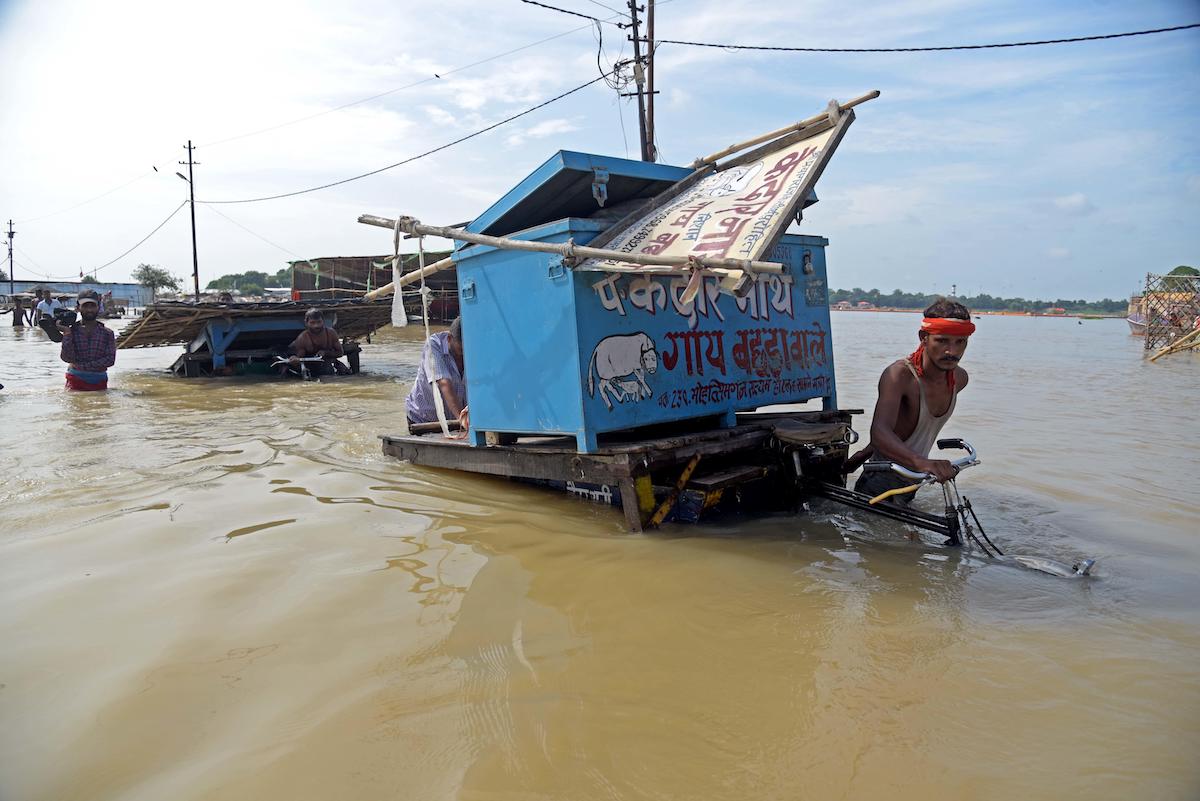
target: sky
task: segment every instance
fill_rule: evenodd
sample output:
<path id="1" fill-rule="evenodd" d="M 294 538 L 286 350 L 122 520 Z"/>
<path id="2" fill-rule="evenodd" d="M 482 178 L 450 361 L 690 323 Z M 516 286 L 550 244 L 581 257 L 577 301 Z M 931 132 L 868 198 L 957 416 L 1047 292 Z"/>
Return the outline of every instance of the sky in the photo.
<path id="1" fill-rule="evenodd" d="M 197 201 L 246 199 L 300 190 L 379 168 L 462 137 L 597 77 L 599 68 L 631 55 L 625 32 L 604 24 L 602 49 L 589 21 L 512 0 L 338 0 L 211 0 L 199 4 L 166 0 L 0 0 L 0 223 L 14 220 L 16 278 L 75 277 L 116 258 L 180 208 L 152 238 L 96 275 L 102 280 L 125 281 L 140 262 L 191 278 L 192 259 L 186 183 L 175 175 L 189 138 L 195 143 Z M 1127 296 L 1148 273 L 1200 261 L 1200 29 L 1149 36 L 1063 45 L 941 53 L 861 54 L 765 53 L 662 44 L 656 54 L 657 136 L 662 161 L 678 164 L 818 112 L 828 103 L 878 88 L 882 97 L 864 105 L 817 187 L 820 202 L 807 211 L 800 232 L 827 236 L 830 286 L 989 294 L 1053 299 Z M 637 113 L 632 101 L 599 82 L 514 122 L 420 160 L 350 183 L 285 199 L 245 204 L 195 205 L 201 283 L 249 268 L 273 273 L 292 259 L 390 253 L 391 233 L 356 223 L 359 214 L 410 215 L 439 226 L 470 220 L 560 148 L 637 158 Z M 1200 0 L 1145 0 L 1140 3 L 966 0 L 837 1 L 658 0 L 657 37 L 736 44 L 829 47 L 904 47 L 1006 42 L 1112 33 L 1200 22 Z M 614 21 L 620 0 L 549 0 L 551 4 Z"/>

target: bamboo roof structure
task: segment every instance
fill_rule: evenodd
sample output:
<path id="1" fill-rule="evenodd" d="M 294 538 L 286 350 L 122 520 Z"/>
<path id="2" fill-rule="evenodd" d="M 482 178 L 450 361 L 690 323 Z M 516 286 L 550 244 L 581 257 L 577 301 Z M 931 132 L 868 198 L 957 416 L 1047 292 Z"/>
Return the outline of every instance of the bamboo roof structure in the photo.
<path id="1" fill-rule="evenodd" d="M 391 323 L 391 298 L 370 301 L 356 298 L 329 301 L 233 303 L 160 302 L 147 306 L 142 317 L 131 322 L 117 337 L 117 348 L 122 349 L 191 343 L 202 331 L 210 320 L 246 317 L 302 316 L 310 307 L 337 314 L 336 332 L 345 339 L 357 340 Z"/>

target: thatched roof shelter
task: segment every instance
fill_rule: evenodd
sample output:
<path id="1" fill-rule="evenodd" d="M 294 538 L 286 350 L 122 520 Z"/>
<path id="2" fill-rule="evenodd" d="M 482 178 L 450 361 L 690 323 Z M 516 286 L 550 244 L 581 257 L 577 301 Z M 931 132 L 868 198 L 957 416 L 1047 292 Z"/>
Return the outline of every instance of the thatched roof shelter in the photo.
<path id="1" fill-rule="evenodd" d="M 327 312 L 337 312 L 337 334 L 352 341 L 361 338 L 390 323 L 392 302 L 390 297 L 377 300 L 346 299 L 332 301 L 233 303 L 158 302 L 147 306 L 142 317 L 132 321 L 117 337 L 117 347 L 121 349 L 191 343 L 199 336 L 208 322 L 215 319 L 235 319 L 241 317 L 301 316 L 310 308 L 317 308 Z"/>

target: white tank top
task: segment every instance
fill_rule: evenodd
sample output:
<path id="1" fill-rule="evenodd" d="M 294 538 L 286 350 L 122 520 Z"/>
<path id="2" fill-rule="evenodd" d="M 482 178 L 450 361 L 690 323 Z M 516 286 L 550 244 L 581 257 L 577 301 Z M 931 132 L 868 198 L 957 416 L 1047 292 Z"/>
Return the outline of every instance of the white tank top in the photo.
<path id="1" fill-rule="evenodd" d="M 950 418 L 955 408 L 957 396 L 957 389 L 952 395 L 950 404 L 946 412 L 940 417 L 932 415 L 927 404 L 923 383 L 912 364 L 906 361 L 905 363 L 912 375 L 917 379 L 920 396 L 920 405 L 917 423 L 913 431 L 904 442 L 905 446 L 922 457 L 927 458 L 945 424 Z"/>

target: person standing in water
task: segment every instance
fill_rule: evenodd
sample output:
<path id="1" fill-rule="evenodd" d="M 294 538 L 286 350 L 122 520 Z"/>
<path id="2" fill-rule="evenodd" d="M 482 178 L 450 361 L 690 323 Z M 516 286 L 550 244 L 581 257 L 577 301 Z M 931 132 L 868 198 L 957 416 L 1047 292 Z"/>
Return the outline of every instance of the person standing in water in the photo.
<path id="1" fill-rule="evenodd" d="M 945 424 L 954 412 L 957 396 L 968 384 L 968 374 L 959 364 L 966 350 L 968 338 L 975 330 L 968 309 L 960 303 L 941 298 L 927 308 L 918 335 L 920 343 L 916 351 L 906 358 L 893 363 L 884 370 L 878 385 L 878 398 L 873 415 L 870 445 L 847 461 L 846 472 L 851 472 L 866 461 L 864 469 L 855 486 L 855 491 L 873 496 L 913 484 L 912 480 L 899 476 L 890 470 L 890 461 L 916 471 L 932 474 L 940 483 L 953 478 L 958 472 L 949 460 L 929 459 L 929 454 Z M 893 496 L 893 502 L 908 504 L 915 493 Z"/>
<path id="2" fill-rule="evenodd" d="M 101 391 L 107 389 L 107 369 L 115 363 L 116 349 L 114 333 L 98 320 L 99 302 L 97 295 L 93 290 L 84 290 L 78 295 L 77 309 L 82 320 L 69 326 L 57 325 L 63 335 L 60 358 L 69 365 L 66 374 L 66 389 L 78 391 Z"/>

